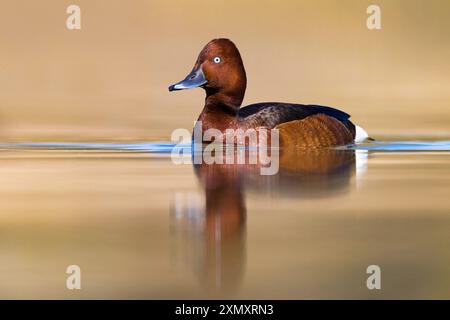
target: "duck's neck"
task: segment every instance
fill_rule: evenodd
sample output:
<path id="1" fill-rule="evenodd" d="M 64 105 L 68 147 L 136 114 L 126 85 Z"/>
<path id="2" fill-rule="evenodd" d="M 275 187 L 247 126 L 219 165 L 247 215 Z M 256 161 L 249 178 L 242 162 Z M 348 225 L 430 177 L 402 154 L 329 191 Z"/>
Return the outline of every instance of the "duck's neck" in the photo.
<path id="1" fill-rule="evenodd" d="M 243 96 L 231 95 L 220 92 L 208 92 L 208 89 L 205 101 L 205 105 L 197 121 L 202 121 L 202 125 L 203 131 L 213 128 L 223 131 L 229 128 L 234 128 L 238 120 L 238 111 L 243 99 Z"/>
<path id="2" fill-rule="evenodd" d="M 209 104 L 212 105 L 223 105 L 233 110 L 237 111 L 241 105 L 244 97 L 245 91 L 245 86 L 242 88 L 236 88 L 230 89 L 226 91 L 218 91 L 213 89 L 205 88 L 206 93 L 205 106 Z"/>

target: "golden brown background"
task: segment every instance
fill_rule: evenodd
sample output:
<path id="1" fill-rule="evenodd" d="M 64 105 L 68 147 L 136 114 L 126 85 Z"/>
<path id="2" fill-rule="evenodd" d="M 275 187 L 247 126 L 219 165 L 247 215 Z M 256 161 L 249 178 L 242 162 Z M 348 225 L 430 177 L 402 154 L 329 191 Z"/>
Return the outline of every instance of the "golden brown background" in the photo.
<path id="1" fill-rule="evenodd" d="M 450 2 L 443 0 L 422 1 L 403 0 L 375 1 L 382 9 L 382 30 L 372 32 L 366 28 L 367 8 L 374 1 L 354 0 L 285 1 L 154 1 L 82 0 L 72 1 L 50 0 L 2 0 L 0 17 L 0 137 L 3 141 L 44 140 L 140 140 L 169 139 L 172 130 L 179 127 L 190 128 L 202 108 L 203 90 L 170 94 L 167 90 L 168 85 L 181 79 L 190 70 L 199 51 L 206 42 L 215 37 L 228 37 L 237 44 L 244 59 L 249 81 L 245 104 L 263 101 L 280 101 L 324 104 L 338 107 L 352 114 L 354 121 L 363 126 L 374 136 L 411 134 L 424 137 L 450 136 L 450 62 Z M 74 3 L 81 7 L 82 30 L 66 30 L 66 7 Z"/>
<path id="2" fill-rule="evenodd" d="M 334 177 L 328 196 L 325 179 L 319 198 L 307 182 L 299 190 L 295 178 L 281 190 L 277 177 L 258 188 L 245 190 L 246 218 L 231 242 L 231 255 L 223 255 L 223 264 L 213 265 L 208 258 L 208 240 L 194 222 L 204 217 L 205 193 L 191 165 L 175 166 L 167 154 L 131 153 L 120 150 L 14 150 L 1 147 L 0 160 L 0 298 L 217 298 L 254 299 L 295 298 L 414 299 L 450 297 L 450 204 L 448 194 L 450 179 L 450 156 L 448 152 L 370 152 L 355 172 Z M 166 87 L 186 75 L 203 45 L 214 37 L 229 37 L 236 42 L 245 61 L 249 83 L 245 104 L 268 100 L 331 105 L 344 109 L 375 138 L 426 139 L 450 139 L 450 18 L 450 1 L 424 0 L 232 1 L 0 0 L 0 141 L 169 140 L 173 128 L 190 128 L 203 106 L 203 90 L 169 93 Z M 211 274 L 220 274 L 228 268 L 238 274 L 230 282 L 225 276 L 221 283 L 235 285 L 235 291 L 207 290 Z M 382 291 L 368 291 L 366 285 L 366 266 L 373 264 L 382 266 Z M 382 31 L 370 31 L 366 28 L 367 8 L 372 2 L 382 6 Z M 82 290 L 66 290 L 66 267 L 74 263 L 82 267 Z M 82 9 L 82 30 L 66 30 L 66 6 L 75 3 Z M 241 180 L 257 184 L 253 177 L 243 175 Z M 219 218 L 226 219 L 226 210 L 218 211 Z M 178 217 L 174 208 L 186 210 Z M 222 247 L 230 247 L 225 239 Z"/>

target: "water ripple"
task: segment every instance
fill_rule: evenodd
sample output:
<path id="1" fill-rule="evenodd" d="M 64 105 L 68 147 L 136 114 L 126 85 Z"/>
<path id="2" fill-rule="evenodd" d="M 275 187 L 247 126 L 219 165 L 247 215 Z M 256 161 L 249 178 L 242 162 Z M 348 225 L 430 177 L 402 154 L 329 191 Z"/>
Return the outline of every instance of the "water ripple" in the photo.
<path id="1" fill-rule="evenodd" d="M 375 141 L 368 143 L 350 146 L 348 148 L 356 150 L 379 151 L 450 151 L 450 141 L 445 140 L 443 141 Z"/>
<path id="2" fill-rule="evenodd" d="M 65 142 L 32 142 L 28 143 L 0 143 L 0 149 L 7 150 L 15 150 L 19 149 L 30 150 L 76 150 L 80 151 L 84 150 L 89 151 L 131 151 L 164 154 L 170 154 L 175 146 L 181 147 L 186 150 L 191 148 L 191 144 L 187 143 L 182 145 L 178 145 L 174 143 L 166 142 L 150 142 L 128 143 L 105 143 L 85 142 L 81 143 Z M 350 145 L 340 148 L 341 149 L 377 151 L 450 151 L 450 140 L 440 140 L 438 141 L 373 141 L 369 143 L 354 145 Z"/>

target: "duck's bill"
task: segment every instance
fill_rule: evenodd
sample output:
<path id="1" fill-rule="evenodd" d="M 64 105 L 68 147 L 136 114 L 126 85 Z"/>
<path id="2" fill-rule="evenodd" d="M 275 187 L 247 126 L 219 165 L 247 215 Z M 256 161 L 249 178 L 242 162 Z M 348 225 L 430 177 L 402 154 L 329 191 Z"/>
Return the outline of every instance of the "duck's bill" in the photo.
<path id="1" fill-rule="evenodd" d="M 183 80 L 175 84 L 172 85 L 168 88 L 170 92 L 171 91 L 187 89 L 195 88 L 200 87 L 206 84 L 207 82 L 201 67 L 200 68 L 192 70 L 192 72 Z"/>

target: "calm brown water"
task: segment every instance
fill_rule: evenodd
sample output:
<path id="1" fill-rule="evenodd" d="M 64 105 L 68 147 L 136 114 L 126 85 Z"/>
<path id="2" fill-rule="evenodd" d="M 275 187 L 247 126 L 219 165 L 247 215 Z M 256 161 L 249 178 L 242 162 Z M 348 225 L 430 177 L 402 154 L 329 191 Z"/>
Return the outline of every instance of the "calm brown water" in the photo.
<path id="1" fill-rule="evenodd" d="M 237 165 L 192 166 L 172 164 L 169 154 L 118 150 L 58 150 L 2 147 L 0 158 L 0 298 L 289 298 L 450 298 L 450 153 L 446 151 L 372 151 L 368 152 L 340 151 L 296 157 L 304 161 L 282 161 L 279 175 L 262 177 L 251 168 Z M 382 272 L 382 290 L 370 292 L 366 287 L 366 267 L 373 264 L 380 265 Z M 82 271 L 82 290 L 66 290 L 66 267 L 72 264 L 79 265 Z"/>

